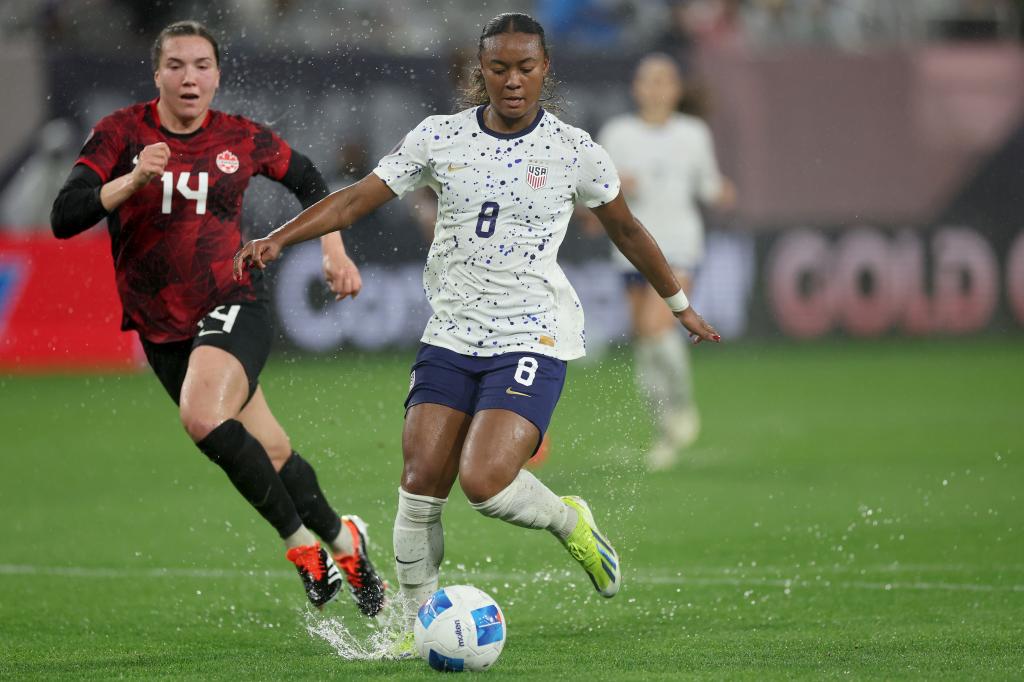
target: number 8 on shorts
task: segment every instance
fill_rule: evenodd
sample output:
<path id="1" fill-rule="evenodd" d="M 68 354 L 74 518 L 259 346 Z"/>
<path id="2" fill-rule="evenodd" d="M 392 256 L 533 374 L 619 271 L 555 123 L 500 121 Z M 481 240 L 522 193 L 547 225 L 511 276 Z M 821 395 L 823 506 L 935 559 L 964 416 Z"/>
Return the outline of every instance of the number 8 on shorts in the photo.
<path id="1" fill-rule="evenodd" d="M 524 386 L 531 386 L 534 381 L 538 367 L 538 362 L 534 357 L 525 356 L 520 359 L 514 377 L 516 382 Z"/>

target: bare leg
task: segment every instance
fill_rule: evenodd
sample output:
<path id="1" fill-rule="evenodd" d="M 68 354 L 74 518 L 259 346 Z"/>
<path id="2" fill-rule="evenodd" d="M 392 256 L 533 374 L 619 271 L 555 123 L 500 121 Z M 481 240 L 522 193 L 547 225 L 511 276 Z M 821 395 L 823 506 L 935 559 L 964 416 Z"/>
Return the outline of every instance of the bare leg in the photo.
<path id="1" fill-rule="evenodd" d="M 402 440 L 404 462 L 401 485 L 407 492 L 441 498 L 446 498 L 459 472 L 459 456 L 472 418 L 464 413 L 442 405 L 430 403 L 421 403 L 410 408 L 405 421 Z"/>
<path id="2" fill-rule="evenodd" d="M 549 530 L 564 541 L 576 525 L 576 513 L 533 475 L 522 468 L 537 446 L 540 434 L 536 426 L 517 413 L 501 409 L 490 409 L 478 412 L 472 422 L 462 453 L 460 468 L 460 484 L 474 508 L 484 514 L 523 527 Z"/>
<path id="3" fill-rule="evenodd" d="M 233 356 L 224 350 L 210 346 L 200 346 L 192 351 L 185 379 L 181 390 L 179 414 L 184 427 L 194 442 L 198 443 L 224 422 L 239 415 L 248 393 L 248 383 L 242 364 Z"/>

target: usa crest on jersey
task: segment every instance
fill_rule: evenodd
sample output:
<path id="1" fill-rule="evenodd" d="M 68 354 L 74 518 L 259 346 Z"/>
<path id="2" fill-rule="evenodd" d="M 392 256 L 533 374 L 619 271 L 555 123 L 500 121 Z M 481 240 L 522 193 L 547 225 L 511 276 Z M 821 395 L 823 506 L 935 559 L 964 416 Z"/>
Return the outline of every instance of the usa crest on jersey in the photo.
<path id="1" fill-rule="evenodd" d="M 545 186 L 547 179 L 548 171 L 547 167 L 533 163 L 527 164 L 527 174 L 526 176 L 527 182 L 534 190 L 539 189 Z"/>

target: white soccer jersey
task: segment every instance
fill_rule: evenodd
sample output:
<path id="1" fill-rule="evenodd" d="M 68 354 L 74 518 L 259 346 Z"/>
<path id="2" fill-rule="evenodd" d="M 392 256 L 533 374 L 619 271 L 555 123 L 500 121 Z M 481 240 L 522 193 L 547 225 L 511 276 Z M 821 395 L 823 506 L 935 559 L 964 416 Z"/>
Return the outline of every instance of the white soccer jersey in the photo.
<path id="1" fill-rule="evenodd" d="M 647 123 L 635 115 L 626 115 L 614 118 L 605 125 L 597 138 L 609 154 L 621 174 L 635 177 L 636 187 L 627 197 L 631 209 L 656 240 L 670 264 L 678 268 L 693 269 L 704 255 L 704 229 L 697 201 L 712 202 L 720 192 L 722 182 L 715 156 L 710 130 L 699 118 L 675 113 L 664 125 L 656 126 Z M 634 267 L 616 250 L 612 251 L 613 262 L 625 269 Z"/>
<path id="2" fill-rule="evenodd" d="M 500 134 L 485 127 L 482 106 L 451 115 L 430 116 L 408 133 L 398 149 L 380 161 L 374 171 L 399 197 L 419 187 L 430 186 L 438 196 L 437 222 L 423 277 L 424 292 L 434 311 L 421 340 L 465 355 L 492 356 L 507 352 L 529 352 L 569 360 L 584 355 L 583 312 L 578 298 L 555 259 L 577 199 L 592 208 L 609 202 L 619 194 L 618 176 L 607 154 L 584 132 L 542 111 L 532 125 L 516 134 Z"/>

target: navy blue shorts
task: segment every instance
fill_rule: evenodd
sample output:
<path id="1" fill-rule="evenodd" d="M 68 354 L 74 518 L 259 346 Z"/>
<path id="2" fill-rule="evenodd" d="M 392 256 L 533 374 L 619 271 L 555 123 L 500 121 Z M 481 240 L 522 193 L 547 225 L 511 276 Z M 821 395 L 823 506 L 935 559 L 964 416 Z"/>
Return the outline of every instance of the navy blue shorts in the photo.
<path id="1" fill-rule="evenodd" d="M 505 409 L 516 413 L 533 423 L 539 430 L 542 439 L 548 427 L 565 382 L 567 362 L 543 355 L 527 353 L 507 353 L 491 357 L 466 356 L 444 348 L 422 344 L 412 368 L 409 393 L 405 403 L 406 410 L 420 403 L 436 403 L 472 415 L 484 409 Z"/>
<path id="2" fill-rule="evenodd" d="M 648 284 L 646 279 L 640 272 L 633 270 L 635 271 L 623 271 L 621 275 L 625 288 L 642 287 Z"/>
<path id="3" fill-rule="evenodd" d="M 643 274 L 635 270 L 623 270 L 620 274 L 625 288 L 630 289 L 637 287 L 643 288 L 649 286 L 648 281 Z M 692 280 L 694 269 L 681 267 L 670 264 L 675 273 L 682 273 Z"/>

